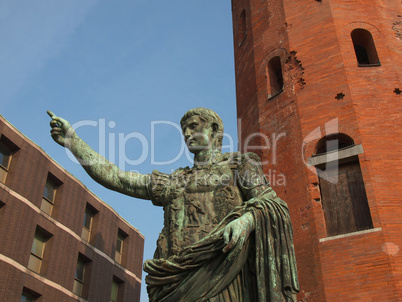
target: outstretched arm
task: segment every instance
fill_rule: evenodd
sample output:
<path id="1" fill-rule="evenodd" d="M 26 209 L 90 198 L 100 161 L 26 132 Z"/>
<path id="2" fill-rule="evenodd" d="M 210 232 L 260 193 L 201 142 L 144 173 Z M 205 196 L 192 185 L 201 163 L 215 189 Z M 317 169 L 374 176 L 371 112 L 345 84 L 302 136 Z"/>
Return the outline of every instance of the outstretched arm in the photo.
<path id="1" fill-rule="evenodd" d="M 51 128 L 51 136 L 58 144 L 69 149 L 89 175 L 96 181 L 105 187 L 133 197 L 145 199 L 150 199 L 150 198 L 147 188 L 150 181 L 150 176 L 137 173 L 121 171 L 118 167 L 96 152 L 84 141 L 79 137 L 69 123 L 69 122 L 62 118 L 56 116 L 52 111 L 47 111 L 48 114 L 52 119 L 50 123 Z"/>

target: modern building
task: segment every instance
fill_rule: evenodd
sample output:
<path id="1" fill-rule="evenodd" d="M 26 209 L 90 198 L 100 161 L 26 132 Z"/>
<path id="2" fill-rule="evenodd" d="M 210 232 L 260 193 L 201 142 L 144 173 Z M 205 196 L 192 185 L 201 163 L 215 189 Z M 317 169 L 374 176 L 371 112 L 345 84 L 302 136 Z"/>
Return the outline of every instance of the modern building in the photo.
<path id="1" fill-rule="evenodd" d="M 142 234 L 122 218 L 109 206 L 92 193 L 81 183 L 53 160 L 39 147 L 27 138 L 0 116 L 0 301 L 139 301 L 141 282 L 144 239 Z"/>
<path id="2" fill-rule="evenodd" d="M 239 123 L 239 142 L 244 150 L 257 152 L 265 162 L 264 169 L 278 195 L 288 202 L 294 229 L 294 239 L 301 290 L 297 301 L 402 301 L 402 106 L 402 8 L 400 0 L 267 0 L 263 1 L 245 0 L 232 0 L 237 103 Z"/>

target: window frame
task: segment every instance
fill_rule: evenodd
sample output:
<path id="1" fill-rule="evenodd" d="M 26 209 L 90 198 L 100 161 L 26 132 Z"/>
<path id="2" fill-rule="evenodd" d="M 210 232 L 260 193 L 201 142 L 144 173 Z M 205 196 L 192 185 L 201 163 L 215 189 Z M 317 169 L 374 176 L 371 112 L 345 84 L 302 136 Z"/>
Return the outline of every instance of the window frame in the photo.
<path id="1" fill-rule="evenodd" d="M 74 275 L 73 287 L 72 292 L 77 295 L 81 297 L 84 297 L 86 291 L 85 287 L 88 282 L 89 272 L 89 265 L 91 262 L 91 260 L 82 254 L 80 252 L 77 259 L 75 274 Z M 82 272 L 80 268 L 80 267 L 82 267 Z"/>
<path id="2" fill-rule="evenodd" d="M 111 297 L 110 300 L 112 302 L 118 302 L 119 285 L 121 285 L 114 279 L 116 278 L 113 278 L 112 283 Z"/>
<path id="3" fill-rule="evenodd" d="M 120 229 L 119 228 L 117 235 L 115 251 L 115 255 L 114 259 L 118 264 L 123 265 L 123 257 L 125 246 L 126 245 L 125 241 L 128 236 L 127 234 Z M 118 249 L 119 244 L 120 242 L 120 249 Z"/>
<path id="4" fill-rule="evenodd" d="M 9 170 L 10 164 L 12 157 L 12 150 L 4 143 L 0 141 L 0 153 L 2 158 L 3 158 L 0 163 L 0 169 L 3 171 L 0 171 L 0 182 L 5 183 Z M 7 161 L 6 165 L 5 166 L 4 159 L 5 157 Z"/>
<path id="5" fill-rule="evenodd" d="M 355 145 L 354 140 L 345 134 L 341 133 L 337 133 L 328 135 L 320 139 L 316 145 L 316 154 L 308 159 L 308 164 L 316 168 L 323 212 L 323 216 L 327 237 L 338 236 L 374 228 L 370 206 L 368 202 L 367 194 L 358 155 L 364 153 L 362 145 Z"/>
<path id="6" fill-rule="evenodd" d="M 91 240 L 91 234 L 93 230 L 94 218 L 96 214 L 96 212 L 91 208 L 93 207 L 87 206 L 90 204 L 87 204 L 86 209 L 85 207 L 84 217 L 81 235 L 81 238 L 88 242 L 92 241 Z M 89 229 L 87 226 L 88 216 L 89 218 Z"/>
<path id="7" fill-rule="evenodd" d="M 34 236 L 33 241 L 31 248 L 30 255 L 27 267 L 31 270 L 39 274 L 42 272 L 45 252 L 47 245 L 48 242 L 52 236 L 53 235 L 49 233 L 45 230 L 38 226 L 36 229 Z M 40 242 L 41 243 L 41 247 L 40 254 L 37 254 L 37 253 L 36 249 L 34 252 L 34 248 L 37 246 L 36 242 Z M 38 263 L 40 264 L 34 264 L 36 263 L 34 262 Z"/>
<path id="8" fill-rule="evenodd" d="M 54 176 L 50 173 L 49 172 L 44 188 L 40 208 L 42 211 L 50 216 L 52 216 L 55 204 L 56 196 L 57 196 L 57 192 L 62 184 L 62 182 L 60 181 Z M 45 192 L 49 192 L 49 188 L 53 191 L 52 196 L 48 196 L 50 195 Z"/>
<path id="9" fill-rule="evenodd" d="M 125 282 L 121 280 L 115 276 L 113 276 L 112 282 L 111 293 L 110 302 L 118 302 L 122 301 L 123 296 L 123 292 L 124 288 L 123 289 L 124 283 Z M 115 288 L 115 292 L 114 290 Z"/>

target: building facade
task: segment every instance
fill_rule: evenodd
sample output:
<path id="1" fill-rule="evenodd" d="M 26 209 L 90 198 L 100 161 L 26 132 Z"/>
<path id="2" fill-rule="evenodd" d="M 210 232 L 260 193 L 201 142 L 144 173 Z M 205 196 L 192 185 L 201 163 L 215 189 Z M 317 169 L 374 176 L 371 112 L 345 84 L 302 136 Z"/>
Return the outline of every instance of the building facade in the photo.
<path id="1" fill-rule="evenodd" d="M 232 0 L 237 104 L 239 123 L 239 141 L 243 151 L 253 151 L 259 154 L 265 163 L 264 170 L 275 190 L 288 203 L 294 228 L 294 239 L 301 290 L 298 301 L 402 301 L 402 219 L 402 153 L 400 149 L 402 142 L 402 8 L 400 0 L 365 0 L 355 1 L 333 0 Z"/>
<path id="2" fill-rule="evenodd" d="M 0 115 L 0 301 L 139 301 L 141 282 L 144 239 L 142 234 L 122 218 L 109 206 L 84 187 L 79 181 L 67 172 L 53 160 L 41 149 L 17 130 Z"/>

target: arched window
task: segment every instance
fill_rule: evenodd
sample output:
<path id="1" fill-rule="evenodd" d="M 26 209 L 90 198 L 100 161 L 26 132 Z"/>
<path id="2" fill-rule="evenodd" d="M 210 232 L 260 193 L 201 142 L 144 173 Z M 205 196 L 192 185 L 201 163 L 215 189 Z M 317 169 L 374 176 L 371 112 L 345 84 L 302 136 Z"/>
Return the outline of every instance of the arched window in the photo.
<path id="1" fill-rule="evenodd" d="M 359 28 L 353 30 L 351 34 L 356 56 L 358 62 L 358 66 L 362 67 L 369 66 L 380 66 L 380 62 L 377 53 L 373 38 L 370 32 L 364 29 Z"/>
<path id="2" fill-rule="evenodd" d="M 337 133 L 339 134 L 335 134 L 327 136 L 322 139 L 317 143 L 316 150 L 316 155 L 318 155 L 330 152 L 337 151 L 341 149 L 351 147 L 355 145 L 353 139 L 346 135 L 341 133 Z"/>
<path id="3" fill-rule="evenodd" d="M 244 8 L 240 14 L 238 26 L 238 36 L 239 46 L 241 46 L 245 39 L 247 35 L 246 18 L 246 12 Z"/>
<path id="4" fill-rule="evenodd" d="M 268 98 L 272 98 L 274 97 L 283 91 L 284 84 L 283 79 L 281 60 L 279 56 L 274 56 L 268 63 L 267 69 L 268 91 Z"/>
<path id="5" fill-rule="evenodd" d="M 373 228 L 372 221 L 361 170 L 359 160 L 357 155 L 364 152 L 361 145 L 355 145 L 353 139 L 344 134 L 339 133 L 332 135 L 326 136 L 319 141 L 316 147 L 317 154 L 309 160 L 316 166 L 319 179 L 321 197 L 328 236 L 333 236 Z"/>

